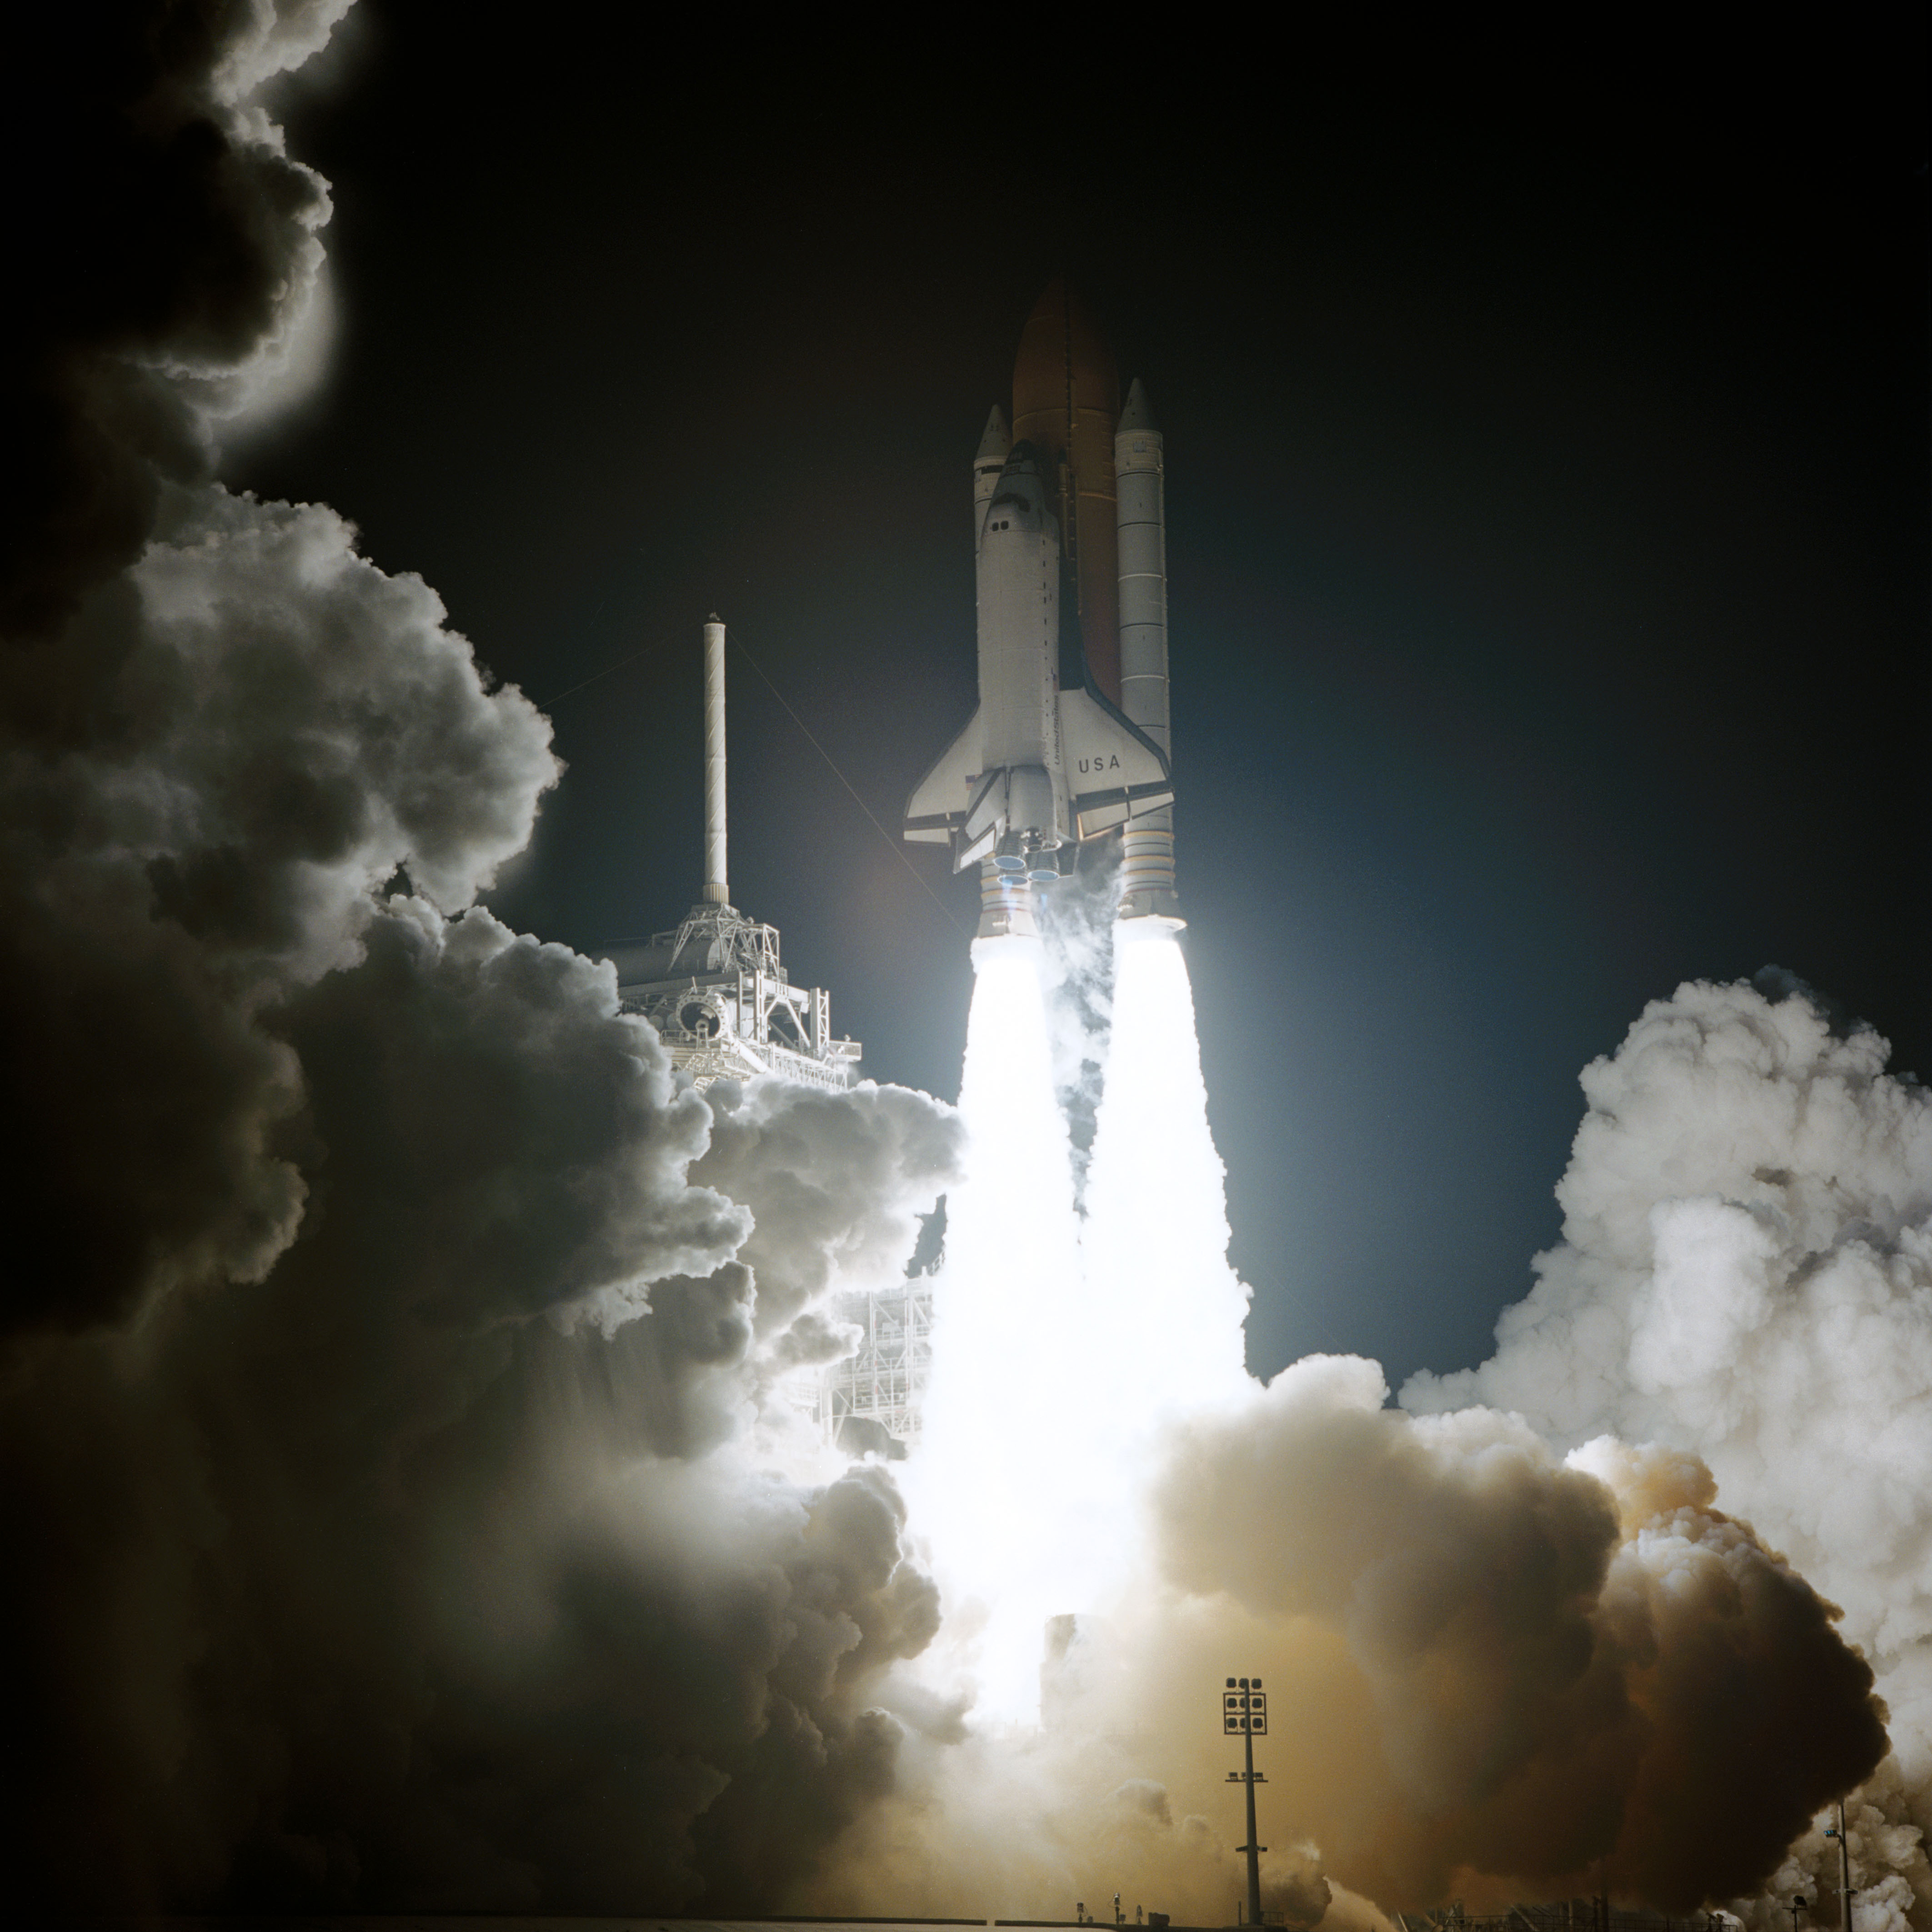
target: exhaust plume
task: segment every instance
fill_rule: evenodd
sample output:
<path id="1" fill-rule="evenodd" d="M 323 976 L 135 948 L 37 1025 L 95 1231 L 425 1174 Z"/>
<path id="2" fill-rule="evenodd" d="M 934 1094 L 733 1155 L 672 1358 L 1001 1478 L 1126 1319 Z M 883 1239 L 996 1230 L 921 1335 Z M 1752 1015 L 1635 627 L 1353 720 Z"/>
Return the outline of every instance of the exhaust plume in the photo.
<path id="1" fill-rule="evenodd" d="M 1046 1391 L 997 1435 L 929 1432 L 908 1475 L 949 1612 L 969 1624 L 1004 1553 L 1025 1582 L 1005 1598 L 1058 1613 L 948 1677 L 944 1646 L 894 1677 L 885 1700 L 913 1731 L 896 1798 L 860 1823 L 835 1882 L 811 1894 L 823 1909 L 940 1911 L 972 1886 L 1006 1916 L 1063 1914 L 1124 1872 L 1193 1923 L 1225 1922 L 1241 1886 L 1229 1846 L 1239 1799 L 1225 1780 L 1239 1745 L 1219 1733 L 1218 1687 L 1230 1671 L 1261 1675 L 1270 1689 L 1273 1736 L 1263 1749 L 1271 1856 L 1264 1896 L 1304 1923 L 1324 1886 L 1342 1912 L 1576 1894 L 1600 1886 L 1681 1912 L 1759 1886 L 1828 1798 L 1871 1772 L 1886 1748 L 1870 1669 L 1837 1635 L 1834 1610 L 1718 1501 L 1711 1474 L 1693 1454 L 1596 1436 L 1565 1458 L 1517 1418 L 1481 1407 L 1422 1418 L 1390 1408 L 1379 1370 L 1358 1359 L 1312 1358 L 1260 1388 L 1239 1365 L 1246 1291 L 1227 1269 L 1221 1168 L 1208 1138 L 1185 965 L 1169 932 L 1123 922 L 1106 982 L 1048 1011 L 1112 1013 L 1108 1037 L 1080 1050 L 991 1017 L 1020 1010 L 1024 949 L 982 941 L 964 1090 L 975 1180 L 986 1140 L 1005 1168 L 998 1233 L 1024 1244 L 1065 1153 L 1019 1134 L 1056 1066 L 1105 1066 L 1077 1262 L 1026 1275 L 1024 1293 L 971 1358 L 980 1382 L 1007 1400 L 1040 1336 L 1071 1330 L 1096 1393 Z M 952 1244 L 935 1292 L 935 1334 L 958 1305 L 986 1310 L 985 1262 Z M 1048 986 L 1088 950 L 1053 927 L 1087 914 L 1070 898 L 1046 918 Z M 1020 1662 L 1038 1672 L 1040 1729 L 1012 1729 L 1022 1702 Z M 1005 1539 L 959 1546 L 966 1493 Z M 1016 1469 L 999 1460 L 1016 1435 L 1028 1447 Z"/>

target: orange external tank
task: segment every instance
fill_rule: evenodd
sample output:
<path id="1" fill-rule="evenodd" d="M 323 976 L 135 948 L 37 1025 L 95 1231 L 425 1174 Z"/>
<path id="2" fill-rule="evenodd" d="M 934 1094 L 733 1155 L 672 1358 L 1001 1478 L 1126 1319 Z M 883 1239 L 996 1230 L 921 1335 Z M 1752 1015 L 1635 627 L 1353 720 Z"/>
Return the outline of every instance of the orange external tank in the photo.
<path id="1" fill-rule="evenodd" d="M 1014 442 L 1030 442 L 1041 454 L 1043 470 L 1054 482 L 1055 507 L 1076 589 L 1080 639 L 1090 680 L 1112 704 L 1119 706 L 1122 696 L 1118 622 L 1114 442 L 1119 406 L 1118 376 L 1112 352 L 1090 315 L 1062 278 L 1056 277 L 1040 297 L 1023 329 L 1014 372 L 1012 433 Z"/>

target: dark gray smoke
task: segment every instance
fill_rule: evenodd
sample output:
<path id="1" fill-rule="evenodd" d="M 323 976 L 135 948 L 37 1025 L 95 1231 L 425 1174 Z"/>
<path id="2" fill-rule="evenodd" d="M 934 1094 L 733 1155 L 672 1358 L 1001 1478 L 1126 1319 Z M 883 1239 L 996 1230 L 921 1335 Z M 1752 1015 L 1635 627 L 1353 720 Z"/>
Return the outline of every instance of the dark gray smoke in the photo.
<path id="1" fill-rule="evenodd" d="M 89 7 L 23 8 L 13 21 L 0 100 L 0 137 L 8 166 L 10 292 L 0 330 L 7 377 L 0 417 L 10 500 L 0 530 L 0 633 L 48 637 L 72 615 L 82 595 L 138 556 L 154 527 L 170 485 L 204 479 L 213 454 L 208 414 L 240 404 L 301 322 L 322 260 L 318 232 L 330 213 L 326 183 L 283 151 L 279 136 L 250 98 L 261 83 L 304 62 L 326 41 L 350 0 L 105 0 Z"/>
<path id="2" fill-rule="evenodd" d="M 43 10 L 9 74 L 38 96 L 8 124 L 66 196 L 26 197 L 3 404 L 15 502 L 0 593 L 0 974 L 10 1262 L 0 1318 L 0 1538 L 8 1551 L 6 1733 L 28 1778 L 6 1846 L 15 1898 L 44 1907 L 429 1906 L 746 1909 L 778 1900 L 893 1779 L 899 1727 L 872 1707 L 868 1687 L 932 1635 L 934 1592 L 906 1556 L 902 1505 L 876 1471 L 789 1482 L 767 1468 L 783 1370 L 835 1350 L 829 1292 L 897 1273 L 958 1158 L 950 1115 L 920 1095 L 680 1091 L 656 1035 L 619 1011 L 610 968 L 512 932 L 474 904 L 558 776 L 547 723 L 514 689 L 494 688 L 424 584 L 378 570 L 333 511 L 237 498 L 208 479 L 217 428 L 271 375 L 312 297 L 328 199 L 254 101 L 259 83 L 319 46 L 343 8 L 241 4 Z"/>

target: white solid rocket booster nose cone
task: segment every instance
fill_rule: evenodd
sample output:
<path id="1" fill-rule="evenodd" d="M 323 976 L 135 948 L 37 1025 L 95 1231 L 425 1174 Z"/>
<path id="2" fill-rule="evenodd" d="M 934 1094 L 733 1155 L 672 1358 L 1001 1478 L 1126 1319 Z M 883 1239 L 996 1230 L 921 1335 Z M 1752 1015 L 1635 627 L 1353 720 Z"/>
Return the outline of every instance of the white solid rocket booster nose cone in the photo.
<path id="1" fill-rule="evenodd" d="M 1132 380 L 1118 421 L 1116 435 L 1124 436 L 1137 433 L 1159 434 L 1143 383 L 1137 378 Z"/>

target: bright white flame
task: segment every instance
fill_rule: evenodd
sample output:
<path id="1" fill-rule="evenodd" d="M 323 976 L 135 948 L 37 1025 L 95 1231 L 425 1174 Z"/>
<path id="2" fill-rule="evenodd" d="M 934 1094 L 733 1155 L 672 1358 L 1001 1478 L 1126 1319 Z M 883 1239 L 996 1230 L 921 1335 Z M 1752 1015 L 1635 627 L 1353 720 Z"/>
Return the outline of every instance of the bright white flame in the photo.
<path id="1" fill-rule="evenodd" d="M 1248 1390 L 1243 1330 L 1250 1292 L 1228 1265 L 1224 1166 L 1210 1139 L 1190 986 L 1179 945 L 1171 928 L 1139 919 L 1116 925 L 1113 1024 L 1088 1190 L 1084 1255 L 1097 1340 L 1106 1353 L 1111 1397 L 1138 1424 L 1141 1438 L 1174 1416 L 1238 1400 Z"/>
<path id="2" fill-rule="evenodd" d="M 915 1517 L 933 1539 L 932 1557 L 982 1713 L 1000 1720 L 1028 1721 L 1038 1714 L 1040 1633 L 1046 1618 L 1076 1606 L 1080 1455 L 1067 1455 L 1066 1412 L 1082 1395 L 1067 1385 L 1077 1349 L 1078 1240 L 1066 1127 L 1054 1094 L 1036 940 L 1006 937 L 974 942 L 976 976 L 960 1102 L 969 1137 L 966 1181 L 948 1198 L 946 1262 L 934 1285 L 933 1355 L 919 1453 L 907 1472 Z"/>
<path id="3" fill-rule="evenodd" d="M 970 1135 L 967 1180 L 949 1200 L 946 1264 L 934 1286 L 933 1359 L 920 1448 L 906 1471 L 910 1500 L 946 1600 L 950 1661 L 973 1682 L 980 1717 L 1018 1724 L 1038 1721 L 1045 1624 L 1055 1615 L 1106 1610 L 1144 1566 L 1142 1499 L 1160 1429 L 1175 1415 L 1237 1399 L 1246 1389 L 1242 1332 L 1248 1292 L 1227 1267 L 1223 1169 L 1210 1141 L 1186 968 L 1171 930 L 1138 921 L 1118 926 L 1114 1027 L 1089 1181 L 1084 1237 L 1074 1210 L 1067 1126 L 1055 1097 L 1036 942 L 1012 938 L 979 940 L 960 1106 Z"/>

